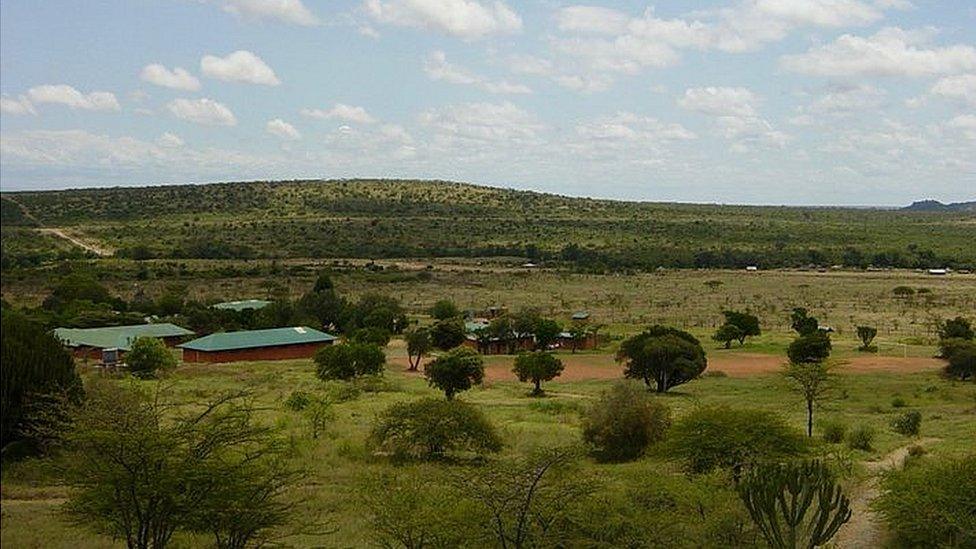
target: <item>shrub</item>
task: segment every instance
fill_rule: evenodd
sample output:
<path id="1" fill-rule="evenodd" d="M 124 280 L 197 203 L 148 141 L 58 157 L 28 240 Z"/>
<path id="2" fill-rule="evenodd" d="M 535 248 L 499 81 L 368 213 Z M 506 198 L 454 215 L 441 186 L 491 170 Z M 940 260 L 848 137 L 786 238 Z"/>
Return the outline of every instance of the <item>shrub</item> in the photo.
<path id="1" fill-rule="evenodd" d="M 150 337 L 139 337 L 132 344 L 130 349 L 125 356 L 125 361 L 134 377 L 149 378 L 155 377 L 158 371 L 176 368 L 177 360 L 175 356 L 161 339 Z"/>
<path id="2" fill-rule="evenodd" d="M 301 391 L 293 391 L 287 398 L 284 403 L 285 408 L 291 411 L 298 412 L 306 408 L 310 401 L 310 397 L 308 393 Z"/>
<path id="3" fill-rule="evenodd" d="M 850 449 L 869 451 L 872 449 L 872 444 L 874 436 L 874 431 L 871 427 L 862 425 L 856 427 L 849 432 L 847 436 L 847 444 Z"/>
<path id="4" fill-rule="evenodd" d="M 900 297 L 906 297 L 911 296 L 915 294 L 915 290 L 911 287 L 907 286 L 898 286 L 893 289 L 893 294 Z"/>
<path id="5" fill-rule="evenodd" d="M 408 458 L 428 460 L 446 457 L 450 453 L 461 452 L 478 454 L 498 451 L 502 448 L 500 439 L 483 413 L 471 405 L 459 401 L 435 399 L 423 399 L 415 402 L 393 404 L 379 415 L 369 437 L 369 444 L 380 451 L 389 453 L 398 458 Z"/>
<path id="6" fill-rule="evenodd" d="M 382 349 L 375 344 L 363 343 L 348 343 L 339 345 L 332 345 L 321 348 L 315 354 L 314 358 L 317 368 L 317 376 L 323 380 L 348 380 L 359 376 L 382 373 L 386 359 Z"/>
<path id="7" fill-rule="evenodd" d="M 900 415 L 892 421 L 891 425 L 893 430 L 898 433 L 905 436 L 916 436 L 919 434 L 922 418 L 921 411 L 913 410 Z"/>
<path id="8" fill-rule="evenodd" d="M 424 373 L 430 386 L 436 387 L 444 392 L 447 399 L 452 400 L 456 393 L 470 389 L 473 385 L 482 383 L 484 376 L 484 363 L 482 357 L 474 350 L 459 346 L 425 365 Z"/>
<path id="9" fill-rule="evenodd" d="M 663 439 L 670 424 L 670 411 L 665 405 L 649 399 L 644 391 L 630 383 L 618 382 L 610 389 L 602 394 L 600 399 L 586 413 L 583 419 L 583 439 L 593 447 L 593 455 L 600 462 L 621 462 L 636 459 L 642 455 L 648 446 Z"/>
<path id="10" fill-rule="evenodd" d="M 706 473 L 715 469 L 729 469 L 737 479 L 742 469 L 758 462 L 800 455 L 806 451 L 806 440 L 778 415 L 767 411 L 751 409 L 734 409 L 726 407 L 706 407 L 693 411 L 674 424 L 669 435 L 668 449 L 671 456 L 681 462 L 687 471 L 694 473 Z"/>
<path id="11" fill-rule="evenodd" d="M 435 320 L 445 320 L 459 317 L 461 313 L 456 304 L 452 301 L 448 299 L 443 299 L 438 301 L 430 308 L 429 313 Z"/>
<path id="12" fill-rule="evenodd" d="M 880 513 L 898 543 L 905 547 L 976 547 L 976 481 L 976 453 L 966 457 L 955 459 L 935 460 L 927 458 L 906 469 L 885 473 L 881 483 L 881 495 L 873 502 L 873 508 Z"/>
<path id="13" fill-rule="evenodd" d="M 339 403 L 347 402 L 355 400 L 359 398 L 363 392 L 361 388 L 355 384 L 338 381 L 326 381 L 323 385 L 325 394 L 328 399 L 334 402 Z"/>
<path id="14" fill-rule="evenodd" d="M 389 342 L 391 338 L 391 333 L 384 328 L 372 327 L 368 327 L 355 330 L 349 335 L 349 340 L 358 343 L 364 343 L 376 345 L 380 347 L 385 347 Z"/>
<path id="15" fill-rule="evenodd" d="M 969 341 L 956 344 L 948 348 L 948 363 L 945 369 L 945 375 L 961 380 L 965 380 L 971 378 L 976 379 L 976 343 Z"/>
<path id="16" fill-rule="evenodd" d="M 847 431 L 847 426 L 841 422 L 835 421 L 827 422 L 823 425 L 823 438 L 826 443 L 836 444 L 842 442 Z"/>
<path id="17" fill-rule="evenodd" d="M 877 352 L 877 347 L 871 344 L 877 334 L 877 330 L 875 327 L 867 326 L 857 326 L 856 331 L 858 338 L 862 341 L 862 345 L 858 349 L 859 351 L 868 352 Z"/>
<path id="18" fill-rule="evenodd" d="M 900 397 L 894 397 L 891 402 L 891 406 L 894 408 L 903 408 L 908 406 L 907 402 L 904 398 Z"/>

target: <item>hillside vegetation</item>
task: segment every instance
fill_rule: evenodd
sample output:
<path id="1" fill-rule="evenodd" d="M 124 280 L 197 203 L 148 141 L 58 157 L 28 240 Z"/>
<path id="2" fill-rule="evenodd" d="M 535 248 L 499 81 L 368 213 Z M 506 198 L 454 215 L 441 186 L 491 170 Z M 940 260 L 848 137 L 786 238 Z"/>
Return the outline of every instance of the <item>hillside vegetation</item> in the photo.
<path id="1" fill-rule="evenodd" d="M 815 265 L 972 268 L 976 263 L 976 250 L 971 244 L 976 228 L 976 213 L 964 211 L 928 212 L 860 209 L 700 205 L 599 200 L 436 181 L 342 180 L 229 183 L 154 187 L 3 193 L 3 266 L 33 265 L 70 254 L 29 227 L 68 227 L 128 258 L 323 258 L 472 257 L 513 256 L 545 261 L 560 261 L 585 270 L 650 269 L 658 267 L 739 267 L 755 263 L 768 267 Z"/>

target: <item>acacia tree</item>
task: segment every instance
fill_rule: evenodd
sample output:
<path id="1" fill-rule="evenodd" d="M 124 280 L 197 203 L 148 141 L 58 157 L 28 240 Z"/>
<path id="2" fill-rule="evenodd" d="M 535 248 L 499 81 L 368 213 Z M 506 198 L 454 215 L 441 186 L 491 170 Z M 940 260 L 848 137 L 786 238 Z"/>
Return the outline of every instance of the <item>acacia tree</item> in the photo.
<path id="1" fill-rule="evenodd" d="M 821 362 L 825 360 L 829 357 L 832 346 L 829 335 L 820 331 L 816 331 L 806 335 L 798 337 L 788 346 L 787 355 L 792 363 L 802 363 Z"/>
<path id="2" fill-rule="evenodd" d="M 739 332 L 736 338 L 742 346 L 747 337 L 761 335 L 760 321 L 758 317 L 748 312 L 734 311 L 722 311 L 725 318 L 725 324 L 735 326 Z"/>
<path id="3" fill-rule="evenodd" d="M 408 332 L 405 336 L 407 347 L 409 371 L 417 371 L 423 357 L 430 353 L 433 348 L 433 344 L 429 330 L 425 328 L 418 328 Z"/>
<path id="4" fill-rule="evenodd" d="M 529 353 L 521 353 L 515 358 L 513 371 L 521 382 L 531 381 L 534 385 L 531 396 L 543 396 L 544 392 L 541 387 L 541 382 L 551 380 L 560 375 L 564 367 L 562 361 L 550 353 L 542 351 L 537 351 Z"/>
<path id="5" fill-rule="evenodd" d="M 713 340 L 723 343 L 725 349 L 730 349 L 732 341 L 739 340 L 742 336 L 743 332 L 737 325 L 726 323 L 719 327 L 715 334 L 712 337 Z"/>
<path id="6" fill-rule="evenodd" d="M 792 390 L 804 398 L 807 410 L 807 437 L 813 437 L 813 424 L 814 408 L 817 402 L 826 397 L 830 392 L 833 378 L 829 366 L 822 362 L 805 362 L 797 363 L 791 362 L 785 368 L 784 374 L 790 383 Z"/>
<path id="7" fill-rule="evenodd" d="M 473 385 L 482 383 L 484 376 L 484 365 L 482 357 L 474 350 L 464 347 L 458 347 L 425 364 L 424 374 L 430 386 L 436 387 L 444 392 L 447 399 L 452 400 L 457 393 L 470 389 Z"/>
<path id="8" fill-rule="evenodd" d="M 708 367 L 705 353 L 699 341 L 687 332 L 673 328 L 658 325 L 650 327 L 642 333 L 625 340 L 621 345 L 617 355 L 617 361 L 625 361 L 625 378 L 642 379 L 649 388 L 653 379 L 656 385 L 656 392 L 663 393 L 669 389 L 697 378 Z"/>
<path id="9" fill-rule="evenodd" d="M 819 320 L 815 317 L 809 316 L 807 309 L 802 307 L 798 307 L 793 309 L 791 316 L 791 328 L 801 336 L 809 335 L 817 332 L 819 327 Z"/>
<path id="10" fill-rule="evenodd" d="M 877 334 L 877 330 L 875 327 L 867 326 L 856 326 L 856 332 L 858 337 L 862 343 L 858 350 L 861 351 L 872 352 L 877 350 L 871 344 Z"/>

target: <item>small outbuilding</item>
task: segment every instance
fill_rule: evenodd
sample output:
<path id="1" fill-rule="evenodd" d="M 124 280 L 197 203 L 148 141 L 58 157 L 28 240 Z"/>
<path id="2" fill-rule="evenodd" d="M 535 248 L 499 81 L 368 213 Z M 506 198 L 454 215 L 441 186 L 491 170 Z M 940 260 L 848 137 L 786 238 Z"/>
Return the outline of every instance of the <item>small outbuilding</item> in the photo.
<path id="1" fill-rule="evenodd" d="M 248 299 L 242 300 L 223 302 L 212 305 L 212 309 L 229 310 L 239 312 L 246 310 L 259 310 L 271 304 L 273 302 L 267 300 L 253 299 Z"/>
<path id="2" fill-rule="evenodd" d="M 161 339 L 168 347 L 174 347 L 186 337 L 196 335 L 191 331 L 171 323 L 156 323 L 154 324 L 132 325 L 95 328 L 58 328 L 54 330 L 54 335 L 78 358 L 102 360 L 106 351 L 111 351 L 111 355 L 117 359 L 131 348 L 131 344 L 139 337 L 151 337 Z"/>
<path id="3" fill-rule="evenodd" d="M 302 326 L 257 330 L 216 333 L 187 342 L 179 346 L 183 351 L 184 362 L 206 363 L 311 358 L 318 349 L 332 344 L 338 339 L 334 336 L 309 327 Z"/>

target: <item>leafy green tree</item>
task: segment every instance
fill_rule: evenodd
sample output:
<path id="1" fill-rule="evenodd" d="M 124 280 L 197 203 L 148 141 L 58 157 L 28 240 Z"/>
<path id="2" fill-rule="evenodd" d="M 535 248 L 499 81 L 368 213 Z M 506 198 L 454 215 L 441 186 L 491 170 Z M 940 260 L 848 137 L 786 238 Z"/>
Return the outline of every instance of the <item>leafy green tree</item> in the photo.
<path id="1" fill-rule="evenodd" d="M 790 344 L 787 350 L 787 354 L 791 363 L 798 364 L 804 363 L 823 362 L 829 357 L 832 346 L 829 335 L 819 330 L 798 337 Z"/>
<path id="2" fill-rule="evenodd" d="M 563 329 L 558 322 L 552 319 L 540 318 L 536 323 L 533 329 L 535 340 L 536 350 L 547 350 L 552 344 L 556 342 Z"/>
<path id="3" fill-rule="evenodd" d="M 487 328 L 483 330 L 485 336 L 488 341 L 496 340 L 507 346 L 509 354 L 514 354 L 515 350 L 516 336 L 517 334 L 513 320 L 509 315 L 502 315 L 491 320 Z"/>
<path id="4" fill-rule="evenodd" d="M 457 452 L 480 454 L 497 452 L 502 448 L 501 440 L 484 414 L 472 405 L 460 401 L 429 398 L 407 403 L 397 403 L 384 410 L 378 417 L 369 437 L 371 446 L 400 458 L 428 460 L 440 459 Z"/>
<path id="5" fill-rule="evenodd" d="M 976 334 L 969 320 L 960 316 L 940 323 L 938 330 L 939 338 L 943 340 L 954 339 L 973 340 Z"/>
<path id="6" fill-rule="evenodd" d="M 30 432 L 29 425 L 50 415 L 57 416 L 63 407 L 63 401 L 77 401 L 83 394 L 82 384 L 70 355 L 56 338 L 39 324 L 28 319 L 21 314 L 4 308 L 2 314 L 0 374 L 2 393 L 0 404 L 2 408 L 2 455 L 6 457 L 16 454 L 30 453 L 38 449 L 40 442 Z"/>
<path id="7" fill-rule="evenodd" d="M 731 470 L 734 479 L 738 480 L 743 470 L 757 463 L 801 455 L 807 448 L 806 440 L 779 416 L 771 412 L 751 409 L 736 409 L 725 407 L 703 407 L 691 412 L 677 421 L 669 431 L 668 448 L 670 455 L 682 463 L 689 472 L 698 474 L 707 473 L 715 469 Z"/>
<path id="8" fill-rule="evenodd" d="M 881 477 L 881 494 L 873 501 L 872 506 L 882 517 L 899 547 L 976 547 L 976 486 L 976 452 L 955 459 L 943 458 L 923 458 L 918 462 L 899 471 L 891 471 Z"/>
<path id="9" fill-rule="evenodd" d="M 133 375 L 140 378 L 153 378 L 161 371 L 167 371 L 175 368 L 177 364 L 177 358 L 161 339 L 150 337 L 138 337 L 131 345 L 130 349 L 125 355 L 125 362 Z"/>
<path id="10" fill-rule="evenodd" d="M 464 347 L 457 347 L 427 363 L 424 372 L 430 386 L 435 387 L 443 391 L 448 400 L 452 400 L 457 393 L 470 389 L 473 385 L 481 384 L 484 378 L 484 363 L 482 357 L 474 350 Z"/>
<path id="11" fill-rule="evenodd" d="M 622 343 L 617 355 L 617 361 L 626 361 L 624 374 L 626 378 L 642 379 L 649 388 L 653 379 L 656 384 L 656 391 L 662 393 L 674 387 L 697 378 L 705 371 L 707 364 L 704 351 L 699 341 L 687 332 L 673 328 L 658 325 L 649 328 L 643 332 L 626 340 Z"/>
<path id="12" fill-rule="evenodd" d="M 858 350 L 868 352 L 872 352 L 877 350 L 877 348 L 872 346 L 871 344 L 876 336 L 878 331 L 875 327 L 867 326 L 856 326 L 856 332 L 858 337 L 862 343 Z"/>
<path id="13" fill-rule="evenodd" d="M 329 345 L 318 350 L 315 354 L 314 358 L 317 376 L 323 380 L 349 380 L 360 376 L 381 374 L 384 369 L 386 358 L 381 348 L 375 344 L 363 343 L 347 343 L 338 345 Z"/>
<path id="14" fill-rule="evenodd" d="M 434 347 L 445 351 L 456 347 L 462 344 L 466 340 L 464 323 L 460 318 L 454 317 L 436 322 L 430 329 L 430 338 Z"/>
<path id="15" fill-rule="evenodd" d="M 376 345 L 380 347 L 385 347 L 391 339 L 390 332 L 382 328 L 372 327 L 356 329 L 348 335 L 350 341 L 358 343 L 366 343 Z"/>
<path id="16" fill-rule="evenodd" d="M 725 324 L 733 325 L 739 329 L 738 340 L 741 346 L 747 337 L 762 335 L 759 318 L 755 315 L 748 312 L 734 311 L 722 311 L 725 318 Z"/>
<path id="17" fill-rule="evenodd" d="M 418 328 L 408 331 L 405 335 L 409 366 L 408 370 L 413 371 L 417 371 L 422 359 L 432 351 L 434 347 L 431 336 L 430 330 L 423 328 Z"/>
<path id="18" fill-rule="evenodd" d="M 64 277 L 53 287 L 49 296 L 44 301 L 42 306 L 46 309 L 59 311 L 74 301 L 86 301 L 97 304 L 121 305 L 120 301 L 113 298 L 108 291 L 95 277 L 88 273 L 76 271 Z"/>
<path id="19" fill-rule="evenodd" d="M 347 308 L 344 330 L 351 331 L 360 328 L 381 328 L 395 334 L 401 333 L 407 326 L 406 314 L 398 300 L 388 295 L 373 293 L 366 293 L 353 305 Z"/>
<path id="20" fill-rule="evenodd" d="M 61 464 L 63 481 L 72 489 L 64 510 L 78 523 L 123 541 L 131 548 L 164 548 L 177 531 L 213 532 L 219 547 L 242 547 L 251 545 L 292 517 L 288 496 L 298 478 L 281 460 L 284 448 L 269 429 L 255 424 L 244 393 L 223 394 L 191 414 L 176 414 L 169 399 L 132 386 L 100 381 L 92 384 L 84 403 L 72 415 Z"/>
<path id="21" fill-rule="evenodd" d="M 726 323 L 719 327 L 715 334 L 712 337 L 713 340 L 723 343 L 725 349 L 730 349 L 732 341 L 740 340 L 743 335 L 742 331 L 737 325 Z"/>
<path id="22" fill-rule="evenodd" d="M 778 549 L 812 549 L 826 545 L 837 532 L 851 517 L 850 501 L 836 483 L 833 474 L 824 464 L 818 461 L 801 463 L 763 464 L 752 469 L 738 485 L 739 494 L 755 524 L 770 547 Z"/>
<path id="23" fill-rule="evenodd" d="M 578 349 L 593 332 L 591 327 L 587 321 L 578 321 L 577 322 L 573 322 L 569 329 L 572 345 L 571 351 L 575 354 Z"/>
<path id="24" fill-rule="evenodd" d="M 531 396 L 543 396 L 544 392 L 541 387 L 541 382 L 551 380 L 560 375 L 564 367 L 562 362 L 551 353 L 543 351 L 537 351 L 526 353 L 521 353 L 515 358 L 513 371 L 521 382 L 531 381 L 534 385 Z"/>
<path id="25" fill-rule="evenodd" d="M 345 323 L 350 305 L 346 300 L 339 295 L 332 285 L 331 279 L 326 275 L 323 281 L 321 274 L 312 290 L 303 295 L 299 300 L 298 305 L 305 313 L 315 318 L 319 327 L 335 330 Z"/>
<path id="26" fill-rule="evenodd" d="M 617 382 L 608 390 L 602 393 L 598 401 L 584 414 L 582 431 L 584 441 L 592 447 L 594 457 L 600 462 L 623 462 L 638 459 L 651 444 L 663 440 L 671 423 L 669 410 L 665 405 L 650 399 L 645 391 L 641 390 L 630 382 Z"/>
<path id="27" fill-rule="evenodd" d="M 434 303 L 431 307 L 429 313 L 435 320 L 445 320 L 458 318 L 462 315 L 456 304 L 452 301 L 448 299 L 443 299 Z"/>
<path id="28" fill-rule="evenodd" d="M 951 347 L 948 358 L 948 362 L 945 369 L 946 375 L 962 380 L 966 380 L 971 378 L 976 379 L 976 342 L 961 340 L 955 340 L 958 342 Z"/>
<path id="29" fill-rule="evenodd" d="M 813 334 L 817 332 L 819 328 L 819 320 L 815 317 L 809 316 L 806 308 L 798 307 L 793 309 L 791 316 L 791 328 L 801 336 L 805 336 Z"/>

